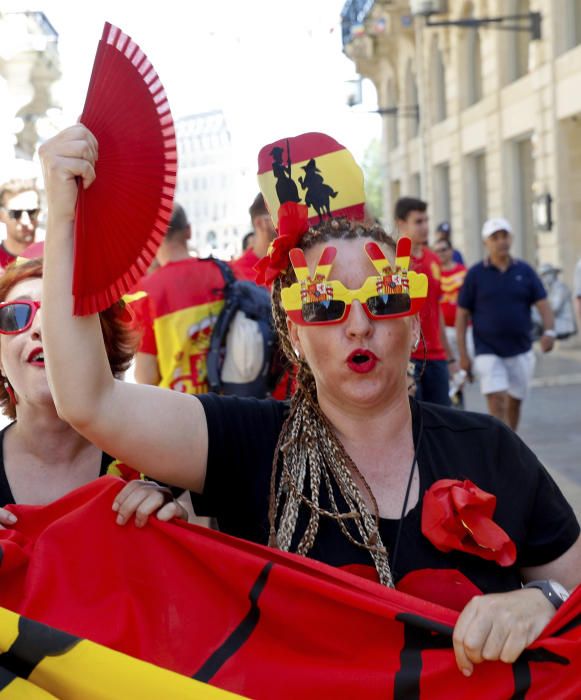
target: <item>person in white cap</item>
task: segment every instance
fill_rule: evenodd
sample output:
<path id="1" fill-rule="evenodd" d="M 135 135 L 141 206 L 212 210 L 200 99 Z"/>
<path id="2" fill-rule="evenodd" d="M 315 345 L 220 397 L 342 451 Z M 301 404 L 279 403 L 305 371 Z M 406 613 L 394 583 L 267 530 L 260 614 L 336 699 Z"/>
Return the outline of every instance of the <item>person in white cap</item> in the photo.
<path id="1" fill-rule="evenodd" d="M 515 431 L 519 423 L 521 404 L 527 394 L 535 363 L 532 345 L 531 307 L 536 306 L 542 320 L 543 330 L 540 345 L 543 352 L 549 352 L 553 347 L 555 336 L 553 313 L 547 300 L 546 290 L 536 272 L 526 263 L 511 256 L 512 228 L 506 219 L 496 218 L 485 221 L 481 233 L 489 256 L 469 269 L 459 296 L 456 320 L 456 328 L 461 368 L 471 374 L 472 364 L 466 348 L 466 331 L 470 317 L 472 321 L 475 350 L 474 371 L 480 378 L 482 394 L 486 395 L 489 413 L 502 420 Z"/>

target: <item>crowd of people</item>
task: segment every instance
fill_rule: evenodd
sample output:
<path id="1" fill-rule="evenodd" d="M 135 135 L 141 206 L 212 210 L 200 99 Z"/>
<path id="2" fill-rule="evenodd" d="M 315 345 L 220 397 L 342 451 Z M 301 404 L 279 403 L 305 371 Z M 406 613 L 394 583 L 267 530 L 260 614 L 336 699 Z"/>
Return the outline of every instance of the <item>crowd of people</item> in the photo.
<path id="1" fill-rule="evenodd" d="M 550 352 L 558 332 L 545 284 L 528 264 L 511 256 L 512 228 L 506 218 L 489 219 L 481 228 L 486 257 L 468 269 L 452 242 L 450 223 L 439 223 L 431 245 L 427 202 L 403 196 L 395 205 L 393 239 L 380 225 L 331 216 L 295 232 L 293 249 L 277 260 L 278 272 L 269 287 L 278 346 L 274 371 L 280 394 L 260 401 L 247 396 L 225 396 L 209 392 L 207 364 L 212 334 L 227 301 L 223 274 L 214 260 L 192 258 L 187 246 L 191 228 L 183 207 L 176 205 L 155 266 L 124 300 L 97 316 L 72 316 L 72 236 L 78 180 L 91 187 L 98 145 L 89 130 L 77 124 L 52 139 L 41 148 L 48 210 L 44 259 L 19 259 L 33 241 L 40 201 L 35 189 L 2 189 L 0 214 L 7 230 L 0 262 L 6 270 L 0 280 L 0 405 L 12 422 L 0 435 L 0 525 L 17 528 L 14 516 L 2 507 L 11 503 L 45 504 L 102 475 L 113 472 L 128 481 L 112 505 L 121 526 L 134 517 L 141 526 L 153 512 L 161 519 L 188 518 L 167 485 L 190 493 L 197 514 L 211 517 L 222 532 L 360 573 L 388 587 L 397 587 L 421 570 L 433 579 L 453 569 L 461 581 L 454 646 L 459 669 L 468 676 L 482 660 L 513 661 L 539 634 L 581 578 L 581 549 L 577 517 L 543 466 L 515 433 L 534 367 L 531 308 L 538 310 L 540 350 Z M 496 496 L 494 520 L 515 548 L 509 565 L 459 549 L 442 550 L 422 528 L 426 493 L 446 480 Z M 257 261 L 271 254 L 276 233 L 265 198 L 259 193 L 249 209 L 253 229 L 242 256 L 229 264 L 235 278 L 253 284 Z M 428 292 L 418 301 L 419 315 L 404 305 L 406 291 L 393 307 L 373 289 L 380 259 L 399 279 L 409 280 L 411 297 L 426 279 Z M 464 379 L 478 378 L 492 418 L 451 407 Z M 304 280 L 337 292 L 337 307 L 304 301 Z M 135 351 L 135 384 L 121 377 Z M 581 315 L 581 262 L 575 289 L 577 311 Z M 413 362 L 414 392 L 410 392 L 407 368 Z M 132 431 L 123 427 L 127 415 L 132 415 Z"/>

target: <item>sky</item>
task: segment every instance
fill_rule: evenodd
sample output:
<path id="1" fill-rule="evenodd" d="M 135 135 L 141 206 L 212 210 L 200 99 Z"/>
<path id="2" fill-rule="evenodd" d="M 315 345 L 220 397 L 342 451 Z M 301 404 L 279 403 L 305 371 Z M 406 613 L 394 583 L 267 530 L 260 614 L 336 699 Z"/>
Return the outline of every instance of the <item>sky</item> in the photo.
<path id="1" fill-rule="evenodd" d="M 97 0 L 93 2 L 74 2 L 58 0 L 3 0 L 3 11 L 42 10 L 59 34 L 59 47 L 62 75 L 56 94 L 62 105 L 66 122 L 73 123 L 81 112 L 97 44 L 106 20 L 118 26 L 135 40 L 149 57 L 166 89 L 174 118 L 215 109 L 224 109 L 234 147 L 243 163 L 254 168 L 258 152 L 264 144 L 308 131 L 322 131 L 334 137 L 361 159 L 368 143 L 380 134 L 380 116 L 370 112 L 376 108 L 375 91 L 369 82 L 364 90 L 365 104 L 354 108 L 346 106 L 347 81 L 356 77 L 354 65 L 341 51 L 340 12 L 345 0 L 163 0 L 153 3 L 135 2 L 128 0 Z"/>

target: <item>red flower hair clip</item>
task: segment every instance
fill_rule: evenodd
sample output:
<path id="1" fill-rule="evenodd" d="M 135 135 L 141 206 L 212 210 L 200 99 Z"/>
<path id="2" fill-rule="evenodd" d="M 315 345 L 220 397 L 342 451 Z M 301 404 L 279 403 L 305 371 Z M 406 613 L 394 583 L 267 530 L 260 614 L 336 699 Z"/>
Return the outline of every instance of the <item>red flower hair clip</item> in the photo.
<path id="1" fill-rule="evenodd" d="M 267 254 L 255 266 L 257 285 L 270 286 L 276 277 L 287 269 L 289 262 L 289 252 L 298 245 L 299 241 L 309 228 L 308 219 L 308 206 L 289 201 L 281 205 L 278 211 L 278 235 L 271 244 Z"/>
<path id="2" fill-rule="evenodd" d="M 484 559 L 495 561 L 501 566 L 506 567 L 514 564 L 516 557 L 516 546 L 505 531 L 493 521 L 492 517 L 496 506 L 496 496 L 482 490 L 469 480 L 464 481 L 444 479 L 434 483 L 426 493 L 423 500 L 421 529 L 423 534 L 439 551 L 446 552 L 457 550 L 478 556 Z"/>

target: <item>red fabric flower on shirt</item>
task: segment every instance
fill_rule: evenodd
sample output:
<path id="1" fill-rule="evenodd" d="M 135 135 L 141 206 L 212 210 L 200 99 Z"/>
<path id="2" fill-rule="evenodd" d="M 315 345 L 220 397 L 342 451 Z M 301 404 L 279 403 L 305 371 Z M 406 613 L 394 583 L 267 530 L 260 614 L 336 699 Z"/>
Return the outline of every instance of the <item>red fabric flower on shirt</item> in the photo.
<path id="1" fill-rule="evenodd" d="M 496 496 L 482 490 L 469 480 L 464 481 L 444 479 L 434 483 L 426 493 L 423 500 L 422 519 L 421 528 L 423 533 L 438 550 L 445 552 L 457 550 L 478 556 L 487 560 L 492 560 L 504 567 L 512 565 L 516 559 L 516 546 L 505 531 L 492 520 L 496 504 Z"/>
<path id="2" fill-rule="evenodd" d="M 294 202 L 286 202 L 278 209 L 278 235 L 272 243 L 267 254 L 255 266 L 257 285 L 270 286 L 276 277 L 288 267 L 290 250 L 296 247 L 305 232 L 309 229 L 308 218 L 308 206 Z"/>

